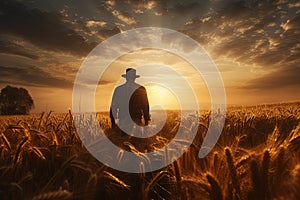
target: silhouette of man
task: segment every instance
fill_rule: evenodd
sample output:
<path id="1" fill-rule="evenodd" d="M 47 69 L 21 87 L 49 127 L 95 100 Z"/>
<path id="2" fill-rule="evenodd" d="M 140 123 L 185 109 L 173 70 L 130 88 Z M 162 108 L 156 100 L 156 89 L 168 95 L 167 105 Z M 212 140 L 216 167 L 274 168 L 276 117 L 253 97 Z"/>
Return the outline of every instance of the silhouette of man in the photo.
<path id="1" fill-rule="evenodd" d="M 126 83 L 122 85 L 117 87 L 114 91 L 111 104 L 110 113 L 111 122 L 113 128 L 115 125 L 115 119 L 119 119 L 119 123 L 118 125 L 121 129 L 127 133 L 127 131 L 131 131 L 135 123 L 138 125 L 142 125 L 142 118 L 144 118 L 144 125 L 148 126 L 147 125 L 150 120 L 149 110 L 149 106 L 146 89 L 142 86 L 136 83 L 135 82 L 136 78 L 141 77 L 138 75 L 136 75 L 136 70 L 132 68 L 126 68 L 126 74 L 123 74 L 122 77 L 126 78 Z"/>

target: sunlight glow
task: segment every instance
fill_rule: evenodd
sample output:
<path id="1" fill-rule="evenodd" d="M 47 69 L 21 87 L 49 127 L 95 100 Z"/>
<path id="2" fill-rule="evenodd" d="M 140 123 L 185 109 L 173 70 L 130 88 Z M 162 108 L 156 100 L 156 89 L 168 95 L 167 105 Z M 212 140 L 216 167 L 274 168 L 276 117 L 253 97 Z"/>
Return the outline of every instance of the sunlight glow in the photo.
<path id="1" fill-rule="evenodd" d="M 167 109 L 180 109 L 180 106 L 176 97 L 171 91 L 161 85 L 155 84 L 150 84 L 152 85 L 147 85 L 145 86 L 148 94 L 149 103 L 151 106 L 155 106 L 156 108 Z"/>

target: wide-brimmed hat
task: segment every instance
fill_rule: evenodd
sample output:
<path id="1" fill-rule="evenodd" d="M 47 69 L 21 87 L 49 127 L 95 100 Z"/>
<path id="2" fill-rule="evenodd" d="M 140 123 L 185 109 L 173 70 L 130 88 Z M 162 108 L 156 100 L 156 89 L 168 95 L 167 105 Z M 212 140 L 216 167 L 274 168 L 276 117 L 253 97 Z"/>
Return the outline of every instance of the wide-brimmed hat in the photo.
<path id="1" fill-rule="evenodd" d="M 123 74 L 122 77 L 127 78 L 125 77 L 134 78 L 138 78 L 141 76 L 137 75 L 136 74 L 136 70 L 132 68 L 127 68 L 126 70 L 126 74 Z"/>

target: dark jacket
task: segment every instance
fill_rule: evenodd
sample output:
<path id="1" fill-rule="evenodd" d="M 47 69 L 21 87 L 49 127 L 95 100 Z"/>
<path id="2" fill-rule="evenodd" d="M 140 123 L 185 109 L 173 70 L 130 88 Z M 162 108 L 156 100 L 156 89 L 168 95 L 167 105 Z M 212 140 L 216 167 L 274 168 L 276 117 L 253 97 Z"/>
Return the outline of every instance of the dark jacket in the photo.
<path id="1" fill-rule="evenodd" d="M 141 120 L 143 116 L 146 122 L 150 120 L 149 110 L 149 106 L 146 89 L 142 86 L 136 83 L 130 83 L 126 82 L 126 83 L 116 88 L 113 95 L 112 100 L 110 111 L 110 117 L 112 121 L 113 125 L 114 123 L 115 118 L 119 118 L 119 122 L 124 121 L 130 117 L 135 121 L 136 120 Z M 129 116 L 127 111 L 129 108 Z"/>

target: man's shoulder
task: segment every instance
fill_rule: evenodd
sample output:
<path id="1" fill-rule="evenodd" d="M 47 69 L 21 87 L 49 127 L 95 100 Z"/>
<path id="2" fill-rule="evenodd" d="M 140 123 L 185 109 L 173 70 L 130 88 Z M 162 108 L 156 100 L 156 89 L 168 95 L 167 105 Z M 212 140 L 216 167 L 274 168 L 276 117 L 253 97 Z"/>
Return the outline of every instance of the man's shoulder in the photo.
<path id="1" fill-rule="evenodd" d="M 121 86 L 117 86 L 114 90 L 114 94 L 117 95 L 123 90 L 122 87 L 123 89 L 123 85 L 119 85 Z"/>
<path id="2" fill-rule="evenodd" d="M 136 85 L 135 84 L 136 88 L 142 89 L 145 89 L 145 87 L 137 83 L 135 83 Z"/>
<path id="3" fill-rule="evenodd" d="M 125 84 L 124 84 L 117 86 L 115 89 L 115 90 L 119 90 L 125 87 Z"/>

